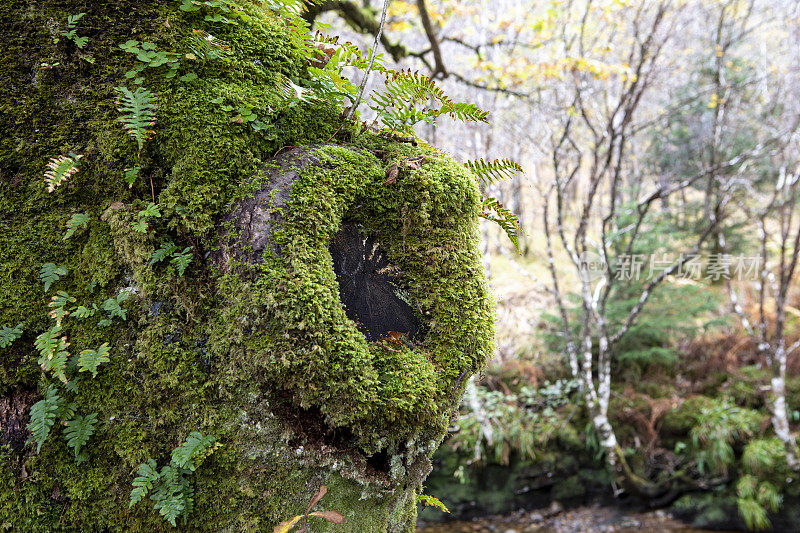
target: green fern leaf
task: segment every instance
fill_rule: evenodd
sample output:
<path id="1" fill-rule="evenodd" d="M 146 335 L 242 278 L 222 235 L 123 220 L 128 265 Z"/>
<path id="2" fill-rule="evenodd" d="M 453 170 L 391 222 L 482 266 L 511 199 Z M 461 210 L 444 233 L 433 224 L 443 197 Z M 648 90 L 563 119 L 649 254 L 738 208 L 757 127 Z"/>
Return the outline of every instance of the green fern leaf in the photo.
<path id="1" fill-rule="evenodd" d="M 53 263 L 46 263 L 41 267 L 39 276 L 41 281 L 44 283 L 44 292 L 48 291 L 52 283 L 59 280 L 63 276 L 67 275 L 68 269 L 62 265 L 58 266 Z"/>
<path id="2" fill-rule="evenodd" d="M 124 169 L 124 178 L 130 189 L 138 178 L 141 170 L 141 166 L 137 165 L 132 167 Z"/>
<path id="3" fill-rule="evenodd" d="M 96 304 L 93 304 L 92 308 L 88 308 L 84 306 L 78 306 L 73 312 L 73 316 L 77 317 L 82 319 L 90 317 L 94 315 L 98 308 Z"/>
<path id="4" fill-rule="evenodd" d="M 71 420 L 67 421 L 64 433 L 68 447 L 73 449 L 76 462 L 81 463 L 84 459 L 80 453 L 81 448 L 86 445 L 89 439 L 94 433 L 94 427 L 97 422 L 97 413 L 92 413 L 85 416 L 77 416 Z"/>
<path id="5" fill-rule="evenodd" d="M 22 327 L 23 323 L 19 323 L 15 327 L 11 327 L 4 325 L 0 329 L 0 348 L 5 348 L 11 345 L 11 343 L 17 339 L 21 336 L 23 332 Z"/>
<path id="6" fill-rule="evenodd" d="M 184 511 L 186 507 L 186 499 L 182 489 L 186 486 L 183 482 L 183 471 L 179 468 L 169 465 L 162 468 L 159 477 L 159 483 L 156 485 L 154 493 L 151 497 L 154 501 L 154 507 L 174 528 L 176 525 L 176 520 Z"/>
<path id="7" fill-rule="evenodd" d="M 494 197 L 486 197 L 483 202 L 484 212 L 479 216 L 496 223 L 503 229 L 516 248 L 518 248 L 518 237 L 520 229 L 518 218 L 514 213 L 507 209 Z"/>
<path id="8" fill-rule="evenodd" d="M 191 251 L 192 247 L 186 247 L 183 251 L 178 253 L 174 253 L 170 262 L 172 264 L 176 267 L 180 276 L 183 276 L 184 272 L 191 262 L 192 258 Z"/>
<path id="9" fill-rule="evenodd" d="M 440 116 L 447 115 L 457 120 L 487 122 L 488 112 L 482 110 L 474 104 L 453 101 L 433 80 L 417 72 L 400 70 L 402 71 L 388 71 L 384 89 L 375 93 L 370 106 L 379 116 L 385 127 L 406 134 L 413 135 L 413 126 L 422 121 L 433 123 Z"/>
<path id="10" fill-rule="evenodd" d="M 499 181 L 511 178 L 518 173 L 524 172 L 522 167 L 514 161 L 509 159 L 498 159 L 488 162 L 482 158 L 463 163 L 486 184 L 493 184 Z"/>
<path id="11" fill-rule="evenodd" d="M 104 301 L 101 305 L 104 310 L 108 313 L 109 324 L 113 318 L 117 317 L 123 320 L 126 320 L 126 310 L 120 305 L 129 298 L 129 292 L 120 292 L 116 298 L 110 298 Z"/>
<path id="12" fill-rule="evenodd" d="M 208 454 L 216 439 L 212 435 L 204 436 L 200 431 L 195 431 L 190 433 L 185 442 L 172 452 L 172 464 L 178 467 L 194 471 Z"/>
<path id="13" fill-rule="evenodd" d="M 66 222 L 67 231 L 63 238 L 63 240 L 69 239 L 78 229 L 86 227 L 88 223 L 90 218 L 87 213 L 80 213 L 78 214 L 73 214 L 71 218 Z"/>
<path id="14" fill-rule="evenodd" d="M 98 366 L 102 363 L 109 362 L 109 358 L 110 348 L 107 342 L 101 345 L 97 350 L 86 349 L 80 352 L 78 364 L 79 368 L 79 372 L 92 372 L 92 377 L 96 377 Z"/>
<path id="15" fill-rule="evenodd" d="M 154 484 L 159 481 L 160 475 L 156 470 L 156 464 L 154 460 L 148 459 L 147 463 L 142 463 L 138 468 L 136 477 L 133 482 L 133 489 L 130 496 L 129 507 L 132 507 L 144 498 L 153 488 Z"/>
<path id="16" fill-rule="evenodd" d="M 47 192 L 52 193 L 64 182 L 78 171 L 78 162 L 82 155 L 72 155 L 68 156 L 62 156 L 51 158 L 47 165 L 47 169 L 44 175 L 45 182 L 47 186 Z"/>
<path id="17" fill-rule="evenodd" d="M 157 250 L 153 252 L 151 256 L 150 265 L 160 262 L 164 260 L 172 254 L 177 248 L 175 244 L 171 242 L 165 244 Z"/>
<path id="18" fill-rule="evenodd" d="M 32 439 L 37 445 L 37 454 L 39 453 L 42 445 L 46 441 L 55 422 L 56 416 L 63 401 L 60 397 L 55 387 L 49 386 L 45 394 L 45 398 L 36 403 L 31 407 L 30 414 L 30 421 L 27 426 L 31 434 Z"/>
<path id="19" fill-rule="evenodd" d="M 124 87 L 115 87 L 120 95 L 118 102 L 120 106 L 118 110 L 122 113 L 120 120 L 128 134 L 136 140 L 140 153 L 147 139 L 153 134 L 152 129 L 156 121 L 156 107 L 154 94 L 148 90 L 139 86 L 134 93 Z"/>
<path id="20" fill-rule="evenodd" d="M 38 362 L 43 371 L 50 372 L 64 383 L 68 382 L 65 372 L 67 361 L 70 355 L 67 349 L 70 344 L 67 340 L 67 337 L 61 337 L 55 349 L 46 353 L 42 351 Z"/>
<path id="21" fill-rule="evenodd" d="M 48 306 L 53 309 L 47 314 L 55 320 L 57 326 L 61 326 L 63 319 L 70 313 L 66 308 L 67 305 L 76 301 L 77 300 L 64 291 L 58 291 L 57 294 L 52 297 Z"/>
<path id="22" fill-rule="evenodd" d="M 43 356 L 53 352 L 58 346 L 59 340 L 59 336 L 61 332 L 61 326 L 55 325 L 48 330 L 37 336 L 34 344 L 36 348 Z"/>

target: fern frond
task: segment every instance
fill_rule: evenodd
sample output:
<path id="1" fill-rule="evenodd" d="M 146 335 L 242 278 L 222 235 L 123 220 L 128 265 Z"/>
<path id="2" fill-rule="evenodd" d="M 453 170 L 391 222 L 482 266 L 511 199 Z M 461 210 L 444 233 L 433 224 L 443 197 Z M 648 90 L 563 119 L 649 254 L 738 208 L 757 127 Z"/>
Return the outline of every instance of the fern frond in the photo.
<path id="1" fill-rule="evenodd" d="M 128 134 L 136 140 L 140 153 L 146 141 L 154 134 L 152 128 L 156 121 L 156 107 L 154 94 L 148 90 L 139 86 L 134 93 L 124 87 L 115 87 L 120 95 L 118 102 L 120 106 L 118 110 L 123 114 L 119 118 Z"/>
<path id="2" fill-rule="evenodd" d="M 428 506 L 433 507 L 441 511 L 446 513 L 450 513 L 449 509 L 437 498 L 431 495 L 419 494 L 416 499 L 417 503 L 424 506 Z"/>
<path id="3" fill-rule="evenodd" d="M 64 291 L 58 291 L 58 293 L 51 298 L 51 302 L 47 305 L 53 309 L 47 314 L 55 320 L 57 326 L 60 327 L 64 318 L 70 313 L 66 308 L 68 304 L 76 301 L 77 300 Z"/>
<path id="4" fill-rule="evenodd" d="M 469 161 L 464 163 L 480 180 L 487 184 L 493 184 L 502 180 L 510 179 L 518 173 L 524 172 L 522 168 L 516 161 L 508 159 L 498 159 L 488 162 L 482 158 Z"/>
<path id="5" fill-rule="evenodd" d="M 194 431 L 190 433 L 185 442 L 173 450 L 172 455 L 172 464 L 178 467 L 194 471 L 208 454 L 215 441 L 214 437 L 210 435 L 204 436 L 200 431 Z"/>
<path id="6" fill-rule="evenodd" d="M 79 171 L 78 162 L 82 157 L 82 155 L 75 155 L 73 156 L 62 156 L 51 158 L 47 165 L 47 169 L 44 175 L 44 179 L 47 186 L 47 192 L 51 193 L 69 178 Z"/>
<path id="7" fill-rule="evenodd" d="M 79 372 L 91 372 L 93 377 L 96 377 L 98 366 L 102 363 L 109 362 L 109 358 L 110 348 L 107 342 L 101 345 L 97 350 L 86 349 L 80 352 L 78 364 L 79 368 Z"/>
<path id="8" fill-rule="evenodd" d="M 168 242 L 163 245 L 151 255 L 150 265 L 153 265 L 164 260 L 172 254 L 178 247 L 172 242 Z"/>
<path id="9" fill-rule="evenodd" d="M 182 472 L 179 468 L 168 465 L 162 468 L 159 477 L 159 481 L 151 498 L 155 502 L 154 507 L 174 528 L 176 525 L 176 520 L 184 511 L 186 507 L 186 499 L 183 491 Z"/>
<path id="10" fill-rule="evenodd" d="M 116 317 L 126 321 L 126 310 L 120 305 L 129 298 L 129 292 L 120 292 L 116 298 L 110 298 L 104 301 L 101 305 L 104 310 L 108 313 L 109 321 Z"/>
<path id="11" fill-rule="evenodd" d="M 750 498 L 738 498 L 737 504 L 740 515 L 743 519 L 749 530 L 762 530 L 769 529 L 771 525 L 768 515 L 767 510 L 754 499 Z"/>
<path id="12" fill-rule="evenodd" d="M 77 307 L 73 312 L 73 316 L 81 319 L 90 317 L 94 315 L 98 308 L 96 304 L 93 304 L 91 309 L 81 305 Z"/>
<path id="13" fill-rule="evenodd" d="M 67 422 L 64 432 L 68 447 L 73 449 L 76 462 L 80 463 L 84 460 L 80 454 L 80 450 L 88 441 L 94 432 L 94 427 L 97 422 L 97 413 L 92 413 L 85 416 L 78 416 Z"/>
<path id="14" fill-rule="evenodd" d="M 56 325 L 37 336 L 34 345 L 39 352 L 43 355 L 51 353 L 58 347 L 59 340 L 59 336 L 61 332 L 61 326 Z"/>
<path id="15" fill-rule="evenodd" d="M 520 229 L 517 215 L 503 206 L 495 197 L 488 197 L 483 199 L 483 206 L 484 210 L 481 217 L 496 223 L 503 229 L 516 248 L 518 248 L 518 237 Z"/>
<path id="16" fill-rule="evenodd" d="M 67 349 L 70 344 L 67 340 L 67 337 L 61 337 L 58 341 L 58 343 L 54 349 L 47 351 L 42 351 L 40 356 L 38 362 L 43 371 L 50 372 L 64 383 L 68 382 L 65 372 L 67 361 L 70 355 Z"/>
<path id="17" fill-rule="evenodd" d="M 176 267 L 180 276 L 183 276 L 184 272 L 191 262 L 192 258 L 191 251 L 192 247 L 186 247 L 183 251 L 178 253 L 174 253 L 170 262 L 172 264 Z"/>
<path id="18" fill-rule="evenodd" d="M 457 120 L 487 122 L 488 112 L 482 110 L 474 104 L 453 101 L 433 80 L 419 73 L 408 70 L 387 71 L 384 89 L 375 93 L 372 97 L 371 109 L 375 110 L 386 127 L 406 133 L 413 133 L 412 127 L 423 120 L 432 123 L 440 116 L 447 115 Z"/>
<path id="19" fill-rule="evenodd" d="M 64 383 L 68 381 L 65 374 L 66 363 L 69 356 L 67 349 L 69 345 L 66 337 L 59 337 L 61 330 L 60 325 L 56 324 L 50 329 L 39 335 L 35 341 L 35 346 L 40 352 L 38 363 L 43 370 L 50 371 Z"/>
<path id="20" fill-rule="evenodd" d="M 49 386 L 45 394 L 45 398 L 36 403 L 31 407 L 30 414 L 30 420 L 27 426 L 31 434 L 31 438 L 37 445 L 37 455 L 40 451 L 41 447 L 48 437 L 52 428 L 55 423 L 56 417 L 63 400 L 59 395 L 55 387 Z"/>
<path id="21" fill-rule="evenodd" d="M 160 475 L 156 469 L 157 466 L 154 460 L 148 459 L 147 463 L 142 463 L 138 468 L 136 477 L 133 482 L 133 489 L 130 496 L 129 507 L 132 507 L 144 498 L 153 488 L 154 484 L 158 482 Z"/>
<path id="22" fill-rule="evenodd" d="M 90 218 L 87 213 L 79 213 L 77 214 L 73 214 L 66 224 L 67 230 L 66 234 L 63 236 L 63 240 L 69 239 L 78 229 L 86 227 L 88 223 Z"/>
<path id="23" fill-rule="evenodd" d="M 41 267 L 39 276 L 41 281 L 44 283 L 44 292 L 48 291 L 52 283 L 60 279 L 60 277 L 67 275 L 68 270 L 65 266 L 61 265 L 58 266 L 53 263 L 46 263 Z"/>
<path id="24" fill-rule="evenodd" d="M 9 346 L 17 339 L 21 336 L 23 332 L 22 328 L 23 324 L 20 323 L 13 327 L 3 325 L 0 329 L 0 348 L 5 348 Z"/>

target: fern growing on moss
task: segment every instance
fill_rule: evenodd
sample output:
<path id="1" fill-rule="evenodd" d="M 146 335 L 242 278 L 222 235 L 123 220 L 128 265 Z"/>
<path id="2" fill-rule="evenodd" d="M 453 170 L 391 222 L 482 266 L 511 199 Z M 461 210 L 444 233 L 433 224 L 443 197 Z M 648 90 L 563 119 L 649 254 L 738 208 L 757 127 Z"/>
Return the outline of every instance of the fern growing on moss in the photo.
<path id="1" fill-rule="evenodd" d="M 152 458 L 139 465 L 130 496 L 129 507 L 135 506 L 149 494 L 156 510 L 174 527 L 177 518 L 183 516 L 184 520 L 192 512 L 194 500 L 194 490 L 190 476 L 217 447 L 215 438 L 194 430 L 181 445 L 172 451 L 170 463 L 157 471 L 157 463 Z"/>
<path id="2" fill-rule="evenodd" d="M 431 79 L 417 72 L 403 71 L 388 71 L 384 89 L 373 94 L 371 106 L 382 122 L 389 129 L 409 135 L 414 135 L 413 126 L 422 121 L 431 123 L 444 114 L 461 121 L 471 121 L 488 123 L 488 112 L 484 111 L 474 104 L 454 101 Z"/>
<path id="3" fill-rule="evenodd" d="M 9 346 L 17 339 L 21 336 L 23 332 L 22 328 L 23 324 L 20 323 L 13 327 L 3 325 L 0 329 L 0 348 L 5 348 Z"/>
<path id="4" fill-rule="evenodd" d="M 188 267 L 192 260 L 191 247 L 187 247 L 181 252 L 174 252 L 170 261 L 171 264 L 175 266 L 180 276 L 184 276 L 183 275 L 185 271 Z"/>
<path id="5" fill-rule="evenodd" d="M 52 193 L 79 170 L 79 161 L 83 155 L 76 155 L 71 153 L 70 155 L 51 158 L 47 165 L 47 169 L 44 175 L 45 184 L 47 185 L 47 192 Z"/>
<path id="6" fill-rule="evenodd" d="M 154 134 L 152 129 L 156 121 L 156 109 L 155 98 L 152 92 L 141 87 L 132 92 L 125 87 L 115 87 L 119 94 L 118 109 L 122 114 L 119 118 L 128 134 L 136 140 L 140 153 L 146 141 Z"/>
<path id="7" fill-rule="evenodd" d="M 46 263 L 41 267 L 39 276 L 44 285 L 44 292 L 47 292 L 52 284 L 63 276 L 67 275 L 68 269 L 62 265 L 58 266 L 53 263 Z"/>
<path id="8" fill-rule="evenodd" d="M 55 422 L 60 409 L 64 402 L 54 386 L 49 386 L 45 394 L 45 398 L 36 403 L 31 407 L 30 414 L 30 420 L 27 426 L 31 434 L 31 438 L 37 444 L 37 454 L 39 453 L 43 444 L 47 439 Z"/>
<path id="9" fill-rule="evenodd" d="M 92 377 L 96 377 L 98 366 L 102 363 L 109 362 L 109 358 L 110 348 L 108 343 L 103 343 L 97 350 L 87 349 L 84 350 L 79 353 L 78 367 L 80 372 L 92 372 Z"/>
<path id="10" fill-rule="evenodd" d="M 47 305 L 52 308 L 48 315 L 55 320 L 57 326 L 61 327 L 62 322 L 65 317 L 71 313 L 67 309 L 67 305 L 76 301 L 76 300 L 64 291 L 58 291 L 58 293 L 51 298 L 51 302 Z"/>
<path id="11" fill-rule="evenodd" d="M 64 434 L 68 447 L 73 449 L 76 462 L 80 463 L 86 460 L 86 455 L 80 453 L 81 449 L 88 441 L 94 432 L 94 427 L 97 422 L 97 413 L 92 413 L 85 416 L 77 416 L 71 420 L 67 421 Z"/>
<path id="12" fill-rule="evenodd" d="M 76 231 L 87 226 L 90 216 L 86 213 L 79 213 L 77 214 L 73 214 L 70 219 L 66 222 L 67 231 L 63 237 L 63 240 L 66 240 L 73 236 Z"/>

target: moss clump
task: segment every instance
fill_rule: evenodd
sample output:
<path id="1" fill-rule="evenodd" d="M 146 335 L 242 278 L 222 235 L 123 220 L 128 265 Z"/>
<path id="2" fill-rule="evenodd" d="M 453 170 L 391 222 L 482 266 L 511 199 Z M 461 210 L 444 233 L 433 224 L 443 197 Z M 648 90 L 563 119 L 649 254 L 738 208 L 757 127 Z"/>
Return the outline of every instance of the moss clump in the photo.
<path id="1" fill-rule="evenodd" d="M 466 381 L 463 376 L 478 369 L 491 350 L 492 307 L 478 257 L 476 220 L 480 203 L 475 179 L 460 165 L 432 149 L 380 144 L 380 153 L 388 159 L 382 163 L 370 151 L 331 146 L 317 150 L 323 165 L 304 170 L 293 188 L 291 206 L 273 240 L 282 253 L 269 255 L 258 268 L 257 281 L 224 291 L 230 301 L 213 342 L 231 352 L 230 338 L 243 345 L 243 354 L 275 389 L 289 391 L 293 401 L 305 408 L 318 407 L 331 427 L 349 427 L 368 453 L 390 448 L 425 429 L 421 440 L 436 440 L 446 424 L 448 414 Z M 345 316 L 328 248 L 343 219 L 358 223 L 383 246 L 393 264 L 400 268 L 412 303 L 421 314 L 429 330 L 421 346 L 367 342 L 354 323 Z M 423 156 L 422 168 L 404 173 L 395 184 L 385 184 L 385 168 L 406 158 Z M 237 332 L 242 309 L 248 309 L 255 327 Z"/>
<path id="2" fill-rule="evenodd" d="M 231 24 L 206 20 L 206 8 L 186 14 L 175 1 L 98 3 L 15 0 L 0 7 L 3 85 L 0 89 L 0 292 L 0 324 L 24 323 L 25 335 L 0 354 L 0 395 L 45 389 L 51 382 L 30 354 L 34 338 L 51 324 L 38 270 L 46 262 L 66 265 L 71 273 L 54 284 L 88 307 L 127 290 L 126 317 L 101 326 L 101 314 L 82 321 L 68 316 L 63 326 L 74 353 L 109 342 L 113 351 L 95 379 L 82 373 L 73 390 L 59 389 L 79 414 L 98 413 L 99 423 L 85 449 L 89 461 L 77 466 L 57 427 L 37 456 L 30 447 L 0 451 L 0 521 L 28 531 L 168 529 L 149 502 L 127 508 L 135 467 L 149 457 L 164 466 L 171 452 L 193 429 L 215 435 L 221 445 L 194 474 L 195 506 L 185 530 L 270 530 L 276 522 L 302 512 L 321 483 L 331 487 L 322 505 L 343 512 L 349 521 L 336 531 L 397 531 L 413 529 L 416 491 L 469 374 L 479 368 L 491 351 L 492 311 L 477 248 L 478 189 L 473 177 L 448 157 L 428 147 L 417 148 L 341 129 L 336 106 L 287 101 L 276 87 L 279 74 L 302 79 L 307 64 L 293 45 L 284 21 L 255 2 L 240 2 L 244 15 Z M 344 219 L 357 221 L 383 245 L 393 264 L 398 265 L 427 329 L 420 344 L 389 346 L 367 342 L 342 309 L 327 247 Z M 327 166 L 302 171 L 276 237 L 283 252 L 266 258 L 252 276 L 220 271 L 210 263 L 233 200 L 253 193 L 251 178 L 281 148 L 331 140 L 351 146 L 320 149 Z M 117 121 L 114 86 L 134 86 L 124 74 L 139 61 L 118 46 L 132 38 L 186 58 L 198 29 L 225 42 L 225 53 L 213 58 L 182 59 L 176 76 L 168 79 L 166 67 L 144 69 L 141 82 L 158 96 L 156 132 L 140 155 Z M 47 160 L 70 150 L 83 155 L 80 171 L 52 195 L 45 192 L 41 177 Z M 169 241 L 192 250 L 192 262 L 184 277 L 171 264 L 151 262 L 152 252 Z M 86 49 L 78 51 L 68 39 L 53 43 L 68 14 L 83 13 L 77 32 L 90 38 Z M 421 168 L 402 172 L 396 184 L 385 184 L 384 168 L 414 155 L 425 158 Z M 155 198 L 162 211 L 143 234 L 131 228 L 141 210 Z M 89 213 L 90 225 L 64 241 L 65 223 L 74 213 Z M 227 108 L 256 112 L 265 127 L 256 132 Z M 123 180 L 125 168 L 141 165 L 140 179 L 129 189 Z"/>

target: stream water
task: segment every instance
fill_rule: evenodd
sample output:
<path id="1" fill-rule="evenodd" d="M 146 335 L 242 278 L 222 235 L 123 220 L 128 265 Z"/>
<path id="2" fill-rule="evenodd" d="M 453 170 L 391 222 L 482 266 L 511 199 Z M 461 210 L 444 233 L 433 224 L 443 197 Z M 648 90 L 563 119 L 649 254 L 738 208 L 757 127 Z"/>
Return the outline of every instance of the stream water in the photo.
<path id="1" fill-rule="evenodd" d="M 511 515 L 480 518 L 468 521 L 457 521 L 434 523 L 418 522 L 417 533 L 581 533 L 632 533 L 636 532 L 659 533 L 681 532 L 686 533 L 703 533 L 707 530 L 695 529 L 675 519 L 664 511 L 638 512 L 612 507 L 590 506 L 564 510 L 557 503 L 547 509 L 515 513 Z"/>

